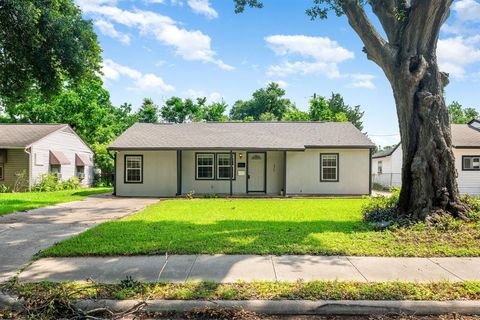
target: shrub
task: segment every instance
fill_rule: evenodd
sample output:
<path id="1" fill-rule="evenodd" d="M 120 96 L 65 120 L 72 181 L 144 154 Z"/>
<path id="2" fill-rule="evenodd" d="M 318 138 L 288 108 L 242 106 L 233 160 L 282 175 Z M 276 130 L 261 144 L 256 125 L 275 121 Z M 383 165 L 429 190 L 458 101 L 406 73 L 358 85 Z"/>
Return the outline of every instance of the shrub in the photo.
<path id="1" fill-rule="evenodd" d="M 387 226 L 393 223 L 397 216 L 396 213 L 396 206 L 398 202 L 399 197 L 400 189 L 396 188 L 392 188 L 392 196 L 386 196 L 368 197 L 368 201 L 362 206 L 362 212 L 365 222 L 372 223 L 380 223 L 379 227 Z"/>
<path id="2" fill-rule="evenodd" d="M 3 184 L 1 185 L 0 186 L 0 193 L 10 193 L 12 192 L 12 188 L 10 186 Z"/>
<path id="3" fill-rule="evenodd" d="M 12 192 L 20 192 L 27 191 L 29 187 L 29 179 L 28 174 L 26 170 L 22 170 L 20 171 L 15 173 L 16 180 L 15 181 Z"/>
<path id="4" fill-rule="evenodd" d="M 479 197 L 472 197 L 468 195 L 464 195 L 461 197 L 461 201 L 466 204 L 469 208 L 469 213 L 468 217 L 471 221 L 476 222 L 480 222 L 480 201 Z"/>
<path id="5" fill-rule="evenodd" d="M 80 181 L 78 177 L 73 177 L 66 181 L 61 182 L 56 174 L 47 174 L 41 175 L 39 179 L 32 188 L 32 191 L 37 192 L 46 192 L 64 190 L 73 190 L 77 189 L 81 187 Z"/>
<path id="6" fill-rule="evenodd" d="M 61 190 L 60 187 L 59 183 L 59 179 L 57 175 L 48 173 L 50 174 L 44 174 L 40 176 L 36 183 L 32 186 L 32 191 L 37 192 L 45 192 Z"/>
<path id="7" fill-rule="evenodd" d="M 92 186 L 95 187 L 111 187 L 113 186 L 113 182 L 111 179 L 102 177 L 96 176 L 93 182 Z"/>

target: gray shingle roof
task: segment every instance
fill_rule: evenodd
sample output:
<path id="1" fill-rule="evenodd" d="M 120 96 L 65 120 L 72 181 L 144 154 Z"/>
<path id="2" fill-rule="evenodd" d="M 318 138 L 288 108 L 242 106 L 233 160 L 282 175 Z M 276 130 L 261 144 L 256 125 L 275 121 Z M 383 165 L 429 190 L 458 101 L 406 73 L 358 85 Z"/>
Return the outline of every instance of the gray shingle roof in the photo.
<path id="1" fill-rule="evenodd" d="M 480 147 L 480 131 L 467 124 L 452 124 L 451 128 L 452 132 L 452 140 L 454 147 L 458 148 L 465 147 Z"/>
<path id="2" fill-rule="evenodd" d="M 468 124 L 451 124 L 452 139 L 452 143 L 455 148 L 471 148 L 480 147 L 480 130 L 475 128 Z M 398 147 L 401 144 L 398 144 L 395 148 L 391 148 L 386 150 L 379 151 L 372 156 L 374 158 L 378 158 L 390 156 Z"/>
<path id="3" fill-rule="evenodd" d="M 371 148 L 375 146 L 369 139 L 350 123 L 292 122 L 220 122 L 216 123 L 157 124 L 135 124 L 114 141 L 109 148 L 114 150 L 131 149 L 249 149 L 302 150 L 306 147 L 360 147 Z"/>
<path id="4" fill-rule="evenodd" d="M 399 147 L 400 143 L 399 143 L 394 147 L 389 148 L 379 151 L 372 155 L 372 158 L 379 158 L 388 156 L 392 155 L 395 150 Z"/>
<path id="5" fill-rule="evenodd" d="M 68 126 L 64 124 L 0 124 L 0 148 L 24 148 L 50 134 L 62 128 Z"/>

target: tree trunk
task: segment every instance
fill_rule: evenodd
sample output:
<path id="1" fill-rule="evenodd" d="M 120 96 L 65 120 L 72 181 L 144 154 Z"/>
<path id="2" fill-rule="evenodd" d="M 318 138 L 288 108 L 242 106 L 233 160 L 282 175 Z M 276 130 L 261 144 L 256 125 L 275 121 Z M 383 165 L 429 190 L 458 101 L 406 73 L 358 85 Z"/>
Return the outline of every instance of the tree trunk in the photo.
<path id="1" fill-rule="evenodd" d="M 452 149 L 452 140 L 447 108 L 443 96 L 443 88 L 448 80 L 447 76 L 439 72 L 434 53 L 428 59 L 421 55 L 401 60 L 394 68 L 388 77 L 393 89 L 399 122 L 403 153 L 402 186 L 398 207 L 401 215 L 410 217 L 417 220 L 425 220 L 434 212 L 438 210 L 445 210 L 457 217 L 465 218 L 465 206 L 460 202 L 456 176 L 455 161 Z"/>

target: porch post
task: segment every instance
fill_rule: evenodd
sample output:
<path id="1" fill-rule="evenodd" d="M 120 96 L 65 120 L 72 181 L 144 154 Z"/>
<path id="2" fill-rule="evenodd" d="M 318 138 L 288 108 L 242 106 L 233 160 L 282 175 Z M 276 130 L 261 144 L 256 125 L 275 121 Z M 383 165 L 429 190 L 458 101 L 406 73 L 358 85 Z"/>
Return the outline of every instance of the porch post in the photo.
<path id="1" fill-rule="evenodd" d="M 114 164 L 113 181 L 113 195 L 116 196 L 117 186 L 117 153 L 115 150 L 114 155 Z"/>
<path id="2" fill-rule="evenodd" d="M 287 195 L 287 189 L 286 191 L 287 185 L 287 151 L 284 151 L 284 171 L 283 188 L 283 196 L 286 197 Z"/>
<path id="3" fill-rule="evenodd" d="M 233 194 L 233 177 L 235 168 L 234 167 L 233 156 L 233 152 L 234 151 L 230 150 L 230 165 L 231 169 L 230 174 L 230 196 L 234 195 Z"/>
<path id="4" fill-rule="evenodd" d="M 182 150 L 177 150 L 177 196 L 183 195 L 182 194 Z"/>

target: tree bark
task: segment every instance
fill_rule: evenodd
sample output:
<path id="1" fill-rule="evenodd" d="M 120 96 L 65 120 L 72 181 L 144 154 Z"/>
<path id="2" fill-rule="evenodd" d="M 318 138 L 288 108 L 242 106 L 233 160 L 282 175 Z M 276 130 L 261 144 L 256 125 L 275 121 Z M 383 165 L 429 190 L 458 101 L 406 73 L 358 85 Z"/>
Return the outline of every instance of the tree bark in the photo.
<path id="1" fill-rule="evenodd" d="M 443 88 L 446 84 L 448 77 L 438 70 L 435 53 L 426 58 L 422 55 L 405 58 L 398 63 L 394 73 L 389 76 L 396 102 L 403 152 L 402 185 L 398 206 L 401 215 L 410 217 L 416 220 L 425 220 L 433 213 L 439 210 L 448 211 L 456 217 L 465 218 L 466 209 L 460 200 L 456 177 L 455 161 L 452 146 L 451 130 L 449 121 L 447 108 L 443 96 Z"/>

